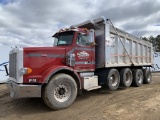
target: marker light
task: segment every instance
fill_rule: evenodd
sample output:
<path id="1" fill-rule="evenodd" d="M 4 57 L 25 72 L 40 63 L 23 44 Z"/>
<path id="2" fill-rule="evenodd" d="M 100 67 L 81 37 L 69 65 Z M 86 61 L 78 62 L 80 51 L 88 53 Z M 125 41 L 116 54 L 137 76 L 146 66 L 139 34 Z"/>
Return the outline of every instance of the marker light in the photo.
<path id="1" fill-rule="evenodd" d="M 21 73 L 22 75 L 26 74 L 30 74 L 32 71 L 32 69 L 30 68 L 21 68 Z"/>

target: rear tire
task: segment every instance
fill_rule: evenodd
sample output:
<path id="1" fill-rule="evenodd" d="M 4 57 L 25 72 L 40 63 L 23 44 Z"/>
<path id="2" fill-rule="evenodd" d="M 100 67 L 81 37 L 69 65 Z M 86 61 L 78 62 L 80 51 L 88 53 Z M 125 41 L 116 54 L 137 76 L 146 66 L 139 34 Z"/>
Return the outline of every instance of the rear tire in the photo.
<path id="1" fill-rule="evenodd" d="M 149 84 L 152 80 L 151 71 L 148 69 L 143 69 L 144 80 L 143 83 L 145 84 Z"/>
<path id="2" fill-rule="evenodd" d="M 77 85 L 74 79 L 70 76 L 69 75 L 60 73 L 61 74 L 58 74 L 52 77 L 49 82 L 45 87 L 43 91 L 42 96 L 44 103 L 50 108 L 54 110 L 58 110 L 67 108 L 68 107 L 73 103 L 76 98 L 77 94 Z"/>
<path id="3" fill-rule="evenodd" d="M 130 87 L 130 86 L 132 82 L 133 77 L 132 76 L 132 72 L 129 68 L 125 68 L 121 70 L 120 73 L 120 86 L 125 87 Z"/>
<path id="4" fill-rule="evenodd" d="M 133 72 L 133 82 L 132 82 L 134 86 L 139 87 L 143 84 L 143 73 L 141 69 L 134 69 Z"/>
<path id="5" fill-rule="evenodd" d="M 107 73 L 107 79 L 106 84 L 108 89 L 111 90 L 115 90 L 119 87 L 120 79 L 119 72 L 115 69 L 110 69 Z"/>

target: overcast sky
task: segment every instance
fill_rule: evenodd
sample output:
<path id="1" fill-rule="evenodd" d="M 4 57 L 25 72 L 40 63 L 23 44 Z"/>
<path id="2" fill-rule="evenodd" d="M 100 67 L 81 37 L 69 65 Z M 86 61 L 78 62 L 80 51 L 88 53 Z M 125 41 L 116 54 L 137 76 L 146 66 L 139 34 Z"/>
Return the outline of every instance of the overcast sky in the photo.
<path id="1" fill-rule="evenodd" d="M 160 33 L 160 0 L 0 0 L 0 46 L 22 46 L 20 47 L 29 46 L 53 46 L 53 40 L 52 35 L 61 28 L 65 28 L 71 25 L 79 23 L 90 19 L 94 19 L 103 16 L 110 18 L 115 26 L 137 36 L 145 36 L 147 37 L 151 35 L 156 36 Z"/>

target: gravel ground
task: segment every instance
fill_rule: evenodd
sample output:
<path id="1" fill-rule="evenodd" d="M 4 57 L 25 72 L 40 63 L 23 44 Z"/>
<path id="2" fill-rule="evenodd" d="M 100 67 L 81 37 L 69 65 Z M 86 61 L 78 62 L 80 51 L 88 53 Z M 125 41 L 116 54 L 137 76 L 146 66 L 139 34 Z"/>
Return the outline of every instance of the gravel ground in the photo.
<path id="1" fill-rule="evenodd" d="M 108 91 L 104 89 L 96 90 L 88 92 L 85 92 L 83 96 L 78 96 L 75 102 L 68 108 L 63 110 L 57 111 L 53 111 L 48 108 L 43 102 L 40 98 L 24 99 L 11 99 L 9 95 L 9 91 L 7 89 L 5 84 L 0 84 L 0 120 L 15 120 L 24 119 L 29 120 L 27 119 L 42 120 L 64 120 L 62 119 L 71 120 L 152 120 L 160 120 L 160 73 L 153 73 L 152 76 L 153 80 L 151 84 L 144 85 L 140 87 L 131 87 L 126 89 L 122 88 L 120 88 L 116 91 Z"/>

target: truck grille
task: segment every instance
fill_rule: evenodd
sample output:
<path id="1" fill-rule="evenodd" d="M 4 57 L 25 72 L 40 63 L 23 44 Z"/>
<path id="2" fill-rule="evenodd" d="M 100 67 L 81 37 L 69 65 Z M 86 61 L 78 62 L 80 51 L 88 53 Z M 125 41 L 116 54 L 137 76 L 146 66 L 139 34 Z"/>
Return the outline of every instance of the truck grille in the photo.
<path id="1" fill-rule="evenodd" d="M 16 69 L 17 67 L 17 53 L 13 53 L 9 55 L 9 77 L 11 77 L 17 79 L 17 73 L 16 75 L 17 71 Z"/>

